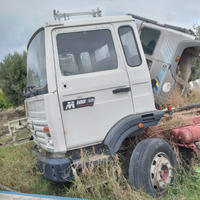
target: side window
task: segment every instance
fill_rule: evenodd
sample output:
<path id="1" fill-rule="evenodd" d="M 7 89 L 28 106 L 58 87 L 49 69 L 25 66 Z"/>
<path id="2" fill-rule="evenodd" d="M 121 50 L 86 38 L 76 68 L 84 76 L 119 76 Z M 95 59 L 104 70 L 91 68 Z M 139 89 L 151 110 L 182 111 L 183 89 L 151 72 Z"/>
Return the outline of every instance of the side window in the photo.
<path id="1" fill-rule="evenodd" d="M 119 29 L 119 34 L 123 48 L 128 65 L 132 67 L 137 66 L 141 64 L 141 59 L 140 55 L 138 51 L 137 45 L 135 39 L 132 28 L 130 27 L 122 27 L 120 28 Z"/>
<path id="2" fill-rule="evenodd" d="M 86 73 L 90 73 L 115 69 L 118 67 L 117 58 L 112 37 L 110 30 L 105 29 L 105 30 L 86 31 L 70 33 L 66 33 L 58 34 L 56 37 L 58 53 L 60 68 L 63 76 L 67 76 L 81 74 Z"/>
<path id="3" fill-rule="evenodd" d="M 152 55 L 158 40 L 160 33 L 160 31 L 153 29 L 149 29 L 151 28 L 144 27 L 142 30 L 140 37 L 143 49 L 145 54 Z"/>

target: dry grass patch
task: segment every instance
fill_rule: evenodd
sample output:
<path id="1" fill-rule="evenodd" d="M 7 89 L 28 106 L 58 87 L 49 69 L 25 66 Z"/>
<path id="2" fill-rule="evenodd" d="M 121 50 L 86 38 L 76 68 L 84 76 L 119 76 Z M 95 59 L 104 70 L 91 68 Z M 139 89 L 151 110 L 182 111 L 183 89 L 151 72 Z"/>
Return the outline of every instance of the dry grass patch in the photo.
<path id="1" fill-rule="evenodd" d="M 128 180 L 124 177 L 118 155 L 115 155 L 112 161 L 103 163 L 96 166 L 92 165 L 91 163 L 89 167 L 84 167 L 77 175 L 75 180 L 71 188 L 67 191 L 66 196 L 81 198 L 98 199 L 121 200 L 137 200 L 154 199 L 142 191 L 135 190 L 129 185 Z"/>
<path id="2" fill-rule="evenodd" d="M 176 107 L 175 108 L 187 105 L 193 104 L 200 103 L 200 91 L 192 91 L 187 93 L 182 96 L 180 96 L 180 89 L 176 88 L 178 89 L 171 91 L 170 95 L 168 97 L 168 101 L 167 103 L 172 105 L 172 107 Z"/>

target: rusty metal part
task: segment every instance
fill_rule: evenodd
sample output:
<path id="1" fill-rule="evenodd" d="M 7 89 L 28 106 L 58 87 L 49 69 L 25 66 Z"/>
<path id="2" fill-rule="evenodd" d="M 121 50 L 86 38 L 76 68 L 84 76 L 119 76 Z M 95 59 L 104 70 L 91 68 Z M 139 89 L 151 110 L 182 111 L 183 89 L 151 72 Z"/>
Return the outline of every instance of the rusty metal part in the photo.
<path id="1" fill-rule="evenodd" d="M 140 140 L 147 138 L 147 137 L 152 138 L 160 138 L 164 139 L 169 143 L 173 145 L 178 145 L 178 146 L 186 148 L 191 149 L 195 152 L 200 155 L 200 141 L 198 144 L 198 139 L 200 139 L 200 115 L 196 116 L 183 119 L 184 121 L 185 119 L 188 123 L 187 124 L 171 128 L 163 129 L 161 124 L 151 127 L 145 128 L 143 133 L 140 137 Z M 190 140 L 182 133 L 178 136 L 179 132 L 183 130 L 185 131 L 188 127 L 191 128 L 192 134 L 189 134 Z M 180 115 L 181 116 L 184 114 L 188 114 L 185 112 L 181 112 Z M 178 116 L 176 113 L 176 116 L 173 116 L 169 118 L 176 117 Z M 197 112 L 200 110 L 194 112 L 196 112 L 196 114 L 198 114 Z M 181 136 L 181 137 L 179 140 L 178 137 Z M 173 140 L 173 141 L 170 139 L 171 137 Z M 186 143 L 186 142 L 190 142 L 191 143 Z M 193 131 L 194 128 L 194 133 Z M 170 138 L 169 136 L 170 133 Z"/>
<path id="2" fill-rule="evenodd" d="M 199 139 L 200 139 L 200 124 L 196 124 L 198 125 L 193 125 L 185 126 L 181 128 L 175 129 L 172 130 L 170 134 L 172 138 L 173 138 L 175 142 L 178 142 L 184 144 L 189 144 L 193 143 Z"/>
<path id="3" fill-rule="evenodd" d="M 147 136 L 150 138 L 160 137 L 159 136 L 161 133 L 162 135 L 166 132 L 171 131 L 173 130 L 182 128 L 193 125 L 197 125 L 200 124 L 200 116 L 196 116 L 194 117 L 193 117 L 186 119 L 188 123 L 188 124 L 183 125 L 171 128 L 163 129 L 161 129 L 161 126 L 163 125 L 158 124 L 158 125 L 146 128 L 144 130 L 143 134 L 149 135 Z M 153 132 L 152 136 L 151 134 L 150 136 L 149 131 Z"/>
<path id="4" fill-rule="evenodd" d="M 174 142 L 178 142 L 178 134 L 181 129 L 182 128 L 176 128 L 178 129 L 173 129 L 170 133 L 171 138 L 175 139 L 174 140 Z"/>
<path id="5" fill-rule="evenodd" d="M 189 145 L 185 144 L 176 143 L 178 146 L 190 149 L 194 151 L 196 153 L 198 154 L 196 155 L 200 155 L 200 151 L 194 143 L 188 144 Z"/>
<path id="6" fill-rule="evenodd" d="M 193 143 L 199 139 L 200 139 L 200 125 L 190 125 L 192 126 L 188 126 L 184 128 L 181 128 L 179 132 L 178 133 L 178 141 L 183 144 L 188 144 Z"/>
<path id="7" fill-rule="evenodd" d="M 161 129 L 161 126 L 163 126 L 159 124 L 155 126 L 149 127 L 144 129 L 144 133 L 148 135 L 149 130 L 155 134 L 158 134 L 156 133 L 160 134 L 161 132 L 170 131 L 178 128 L 187 127 L 187 126 L 200 124 L 200 116 L 196 116 L 194 117 L 193 117 L 186 119 L 188 123 L 188 124 L 183 125 L 171 128 L 163 129 Z M 150 137 L 152 137 L 151 135 Z"/>
<path id="8" fill-rule="evenodd" d="M 189 118 L 188 117 L 187 121 L 194 124 L 200 124 L 200 116 L 197 116 Z"/>
<path id="9" fill-rule="evenodd" d="M 159 152 L 153 159 L 151 165 L 150 171 L 151 181 L 153 187 L 156 192 L 163 192 L 165 189 L 166 191 L 166 184 L 170 184 L 173 176 L 173 168 L 171 164 L 170 163 L 169 159 L 165 153 L 163 152 Z"/>

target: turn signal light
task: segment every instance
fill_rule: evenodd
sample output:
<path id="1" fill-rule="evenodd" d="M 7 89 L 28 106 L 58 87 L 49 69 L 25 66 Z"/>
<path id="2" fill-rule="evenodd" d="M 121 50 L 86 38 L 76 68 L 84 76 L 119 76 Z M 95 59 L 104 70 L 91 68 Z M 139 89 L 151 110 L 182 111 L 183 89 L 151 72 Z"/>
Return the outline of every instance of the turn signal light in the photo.
<path id="1" fill-rule="evenodd" d="M 139 128 L 143 128 L 143 124 L 141 122 L 138 126 Z"/>
<path id="2" fill-rule="evenodd" d="M 172 106 L 169 104 L 167 105 L 168 111 L 172 111 Z"/>
<path id="3" fill-rule="evenodd" d="M 48 127 L 44 127 L 43 130 L 45 132 L 50 132 Z"/>
<path id="4" fill-rule="evenodd" d="M 172 110 L 172 106 L 169 104 L 167 104 L 168 114 L 171 115 L 173 114 Z"/>
<path id="5" fill-rule="evenodd" d="M 178 62 L 180 57 L 178 55 L 176 58 L 176 62 Z"/>

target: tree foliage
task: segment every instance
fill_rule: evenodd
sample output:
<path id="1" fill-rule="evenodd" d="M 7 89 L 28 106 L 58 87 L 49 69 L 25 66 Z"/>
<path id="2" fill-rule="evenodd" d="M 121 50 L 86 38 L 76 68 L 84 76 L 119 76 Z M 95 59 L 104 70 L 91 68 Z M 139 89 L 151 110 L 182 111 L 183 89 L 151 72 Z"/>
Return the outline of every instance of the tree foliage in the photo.
<path id="1" fill-rule="evenodd" d="M 8 102 L 5 96 L 1 91 L 0 94 L 0 110 L 4 109 L 5 108 L 9 108 L 11 106 Z"/>
<path id="2" fill-rule="evenodd" d="M 196 63 L 195 66 L 190 70 L 192 70 L 190 78 L 190 81 L 193 81 L 200 78 L 200 58 L 198 58 Z"/>
<path id="3" fill-rule="evenodd" d="M 200 40 L 200 27 L 196 22 L 193 26 L 194 31 L 195 29 L 196 39 L 199 40 Z"/>
<path id="4" fill-rule="evenodd" d="M 20 54 L 16 52 L 12 55 L 13 54 L 8 54 L 0 64 L 0 88 L 2 88 L 3 92 L 7 99 L 9 103 L 13 105 L 14 106 L 18 106 L 22 104 L 23 104 L 23 100 L 22 91 L 23 89 L 26 85 L 26 60 L 27 54 L 25 51 L 21 54 Z"/>

